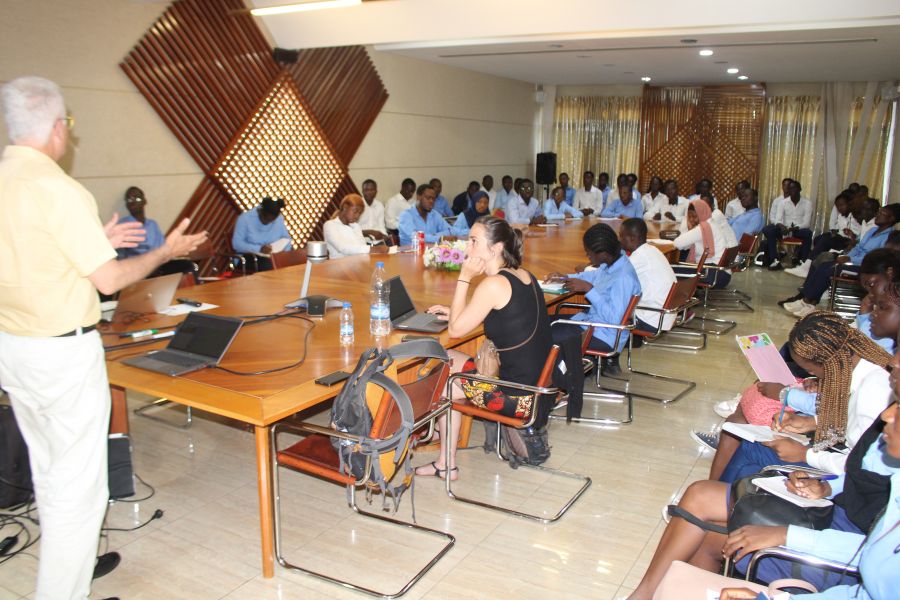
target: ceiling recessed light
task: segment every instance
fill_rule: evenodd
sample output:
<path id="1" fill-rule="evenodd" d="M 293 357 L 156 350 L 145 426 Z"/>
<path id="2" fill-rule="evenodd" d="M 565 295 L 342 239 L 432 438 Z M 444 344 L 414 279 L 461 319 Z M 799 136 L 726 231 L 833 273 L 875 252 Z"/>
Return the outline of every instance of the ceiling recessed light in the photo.
<path id="1" fill-rule="evenodd" d="M 651 77 L 647 76 L 643 76 L 642 78 L 641 76 L 641 81 L 645 82 L 649 82 L 651 81 Z"/>
<path id="2" fill-rule="evenodd" d="M 702 56 L 710 56 L 714 54 L 714 51 L 709 49 L 704 49 L 699 51 L 699 55 Z"/>
<path id="3" fill-rule="evenodd" d="M 283 5 L 252 9 L 250 13 L 255 16 L 266 16 L 277 15 L 295 12 L 307 11 L 323 9 L 345 7 L 360 5 L 363 0 L 320 0 L 312 2 L 299 2 Z"/>
<path id="4" fill-rule="evenodd" d="M 737 68 L 729 68 L 725 71 L 729 74 L 737 74 L 739 71 L 739 69 Z"/>
<path id="5" fill-rule="evenodd" d="M 749 76 L 745 75 L 741 75 L 737 77 L 739 78 L 737 79 L 741 80 L 745 80 L 749 79 Z"/>
<path id="6" fill-rule="evenodd" d="M 683 44 L 693 44 L 697 43 L 697 39 L 686 38 L 679 41 Z"/>

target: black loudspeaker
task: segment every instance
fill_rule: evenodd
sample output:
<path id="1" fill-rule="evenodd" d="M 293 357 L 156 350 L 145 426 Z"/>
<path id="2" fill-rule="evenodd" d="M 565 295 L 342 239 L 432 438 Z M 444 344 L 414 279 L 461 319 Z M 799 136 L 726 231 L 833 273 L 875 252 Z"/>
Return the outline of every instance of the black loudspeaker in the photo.
<path id="1" fill-rule="evenodd" d="M 124 434 L 110 434 L 108 441 L 108 477 L 109 497 L 114 500 L 129 497 L 135 495 L 135 489 L 132 462 L 132 451 L 130 437 Z"/>
<path id="2" fill-rule="evenodd" d="M 556 154 L 551 152 L 545 152 L 543 153 L 538 153 L 536 159 L 536 183 L 542 185 L 553 185 L 556 181 Z"/>
<path id="3" fill-rule="evenodd" d="M 280 48 L 273 48 L 273 58 L 277 63 L 288 64 L 296 63 L 299 57 L 299 51 Z"/>
<path id="4" fill-rule="evenodd" d="M 0 509 L 12 507 L 28 501 L 32 494 L 32 482 L 27 447 L 16 422 L 12 407 L 7 405 L 0 405 Z"/>

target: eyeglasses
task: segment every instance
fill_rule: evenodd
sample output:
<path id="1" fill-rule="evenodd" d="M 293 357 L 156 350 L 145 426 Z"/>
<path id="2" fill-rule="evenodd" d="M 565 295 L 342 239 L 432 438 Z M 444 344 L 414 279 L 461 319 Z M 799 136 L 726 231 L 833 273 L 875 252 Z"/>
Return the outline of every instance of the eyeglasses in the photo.
<path id="1" fill-rule="evenodd" d="M 66 125 L 69 130 L 73 129 L 75 124 L 75 117 L 70 114 L 68 114 L 64 117 L 59 119 L 59 121 L 64 121 Z"/>

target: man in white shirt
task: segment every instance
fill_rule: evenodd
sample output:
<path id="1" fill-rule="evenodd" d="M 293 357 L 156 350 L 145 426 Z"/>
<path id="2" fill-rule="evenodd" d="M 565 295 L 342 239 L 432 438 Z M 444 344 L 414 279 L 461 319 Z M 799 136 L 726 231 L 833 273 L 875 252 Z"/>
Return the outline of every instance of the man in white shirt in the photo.
<path id="1" fill-rule="evenodd" d="M 784 178 L 781 183 L 782 194 L 771 201 L 768 218 L 770 223 L 774 223 L 782 202 L 786 199 L 789 194 L 788 188 L 792 179 L 790 178 Z"/>
<path id="2" fill-rule="evenodd" d="M 773 221 L 762 230 L 765 237 L 766 264 L 770 270 L 779 270 L 783 269 L 778 255 L 777 244 L 783 237 L 790 236 L 797 237 L 802 239 L 807 236 L 811 237 L 813 232 L 809 229 L 812 213 L 812 204 L 810 200 L 800 195 L 802 187 L 799 182 L 791 180 L 788 186 L 788 195 L 785 200 L 781 202 Z M 808 258 L 808 249 L 804 252 L 802 245 L 799 254 L 799 258 L 802 262 Z"/>
<path id="3" fill-rule="evenodd" d="M 680 222 L 684 219 L 689 203 L 686 199 L 678 195 L 678 190 L 677 181 L 670 180 L 665 183 L 664 194 L 658 194 L 650 209 L 644 213 L 644 218 L 650 220 L 668 222 Z"/>
<path id="4" fill-rule="evenodd" d="M 513 225 L 533 225 L 545 223 L 546 219 L 543 215 L 541 203 L 537 200 L 533 198 L 534 188 L 533 182 L 529 179 L 523 179 L 520 188 L 520 195 L 511 201 L 507 208 L 506 215 L 506 220 Z"/>
<path id="5" fill-rule="evenodd" d="M 368 244 L 363 235 L 363 231 L 358 222 L 359 217 L 363 213 L 365 204 L 363 198 L 356 194 L 349 194 L 342 199 L 339 209 L 333 218 L 325 222 L 323 229 L 323 236 L 328 248 L 330 258 L 335 259 L 357 254 L 384 253 L 388 251 L 387 247 L 383 245 L 373 247 Z"/>
<path id="6" fill-rule="evenodd" d="M 377 200 L 377 183 L 371 179 L 366 179 L 362 185 L 362 196 L 365 202 L 363 211 L 358 220 L 358 223 L 362 231 L 363 235 L 369 236 L 374 239 L 383 240 L 388 236 L 385 227 L 385 208 L 383 204 Z"/>
<path id="7" fill-rule="evenodd" d="M 502 187 L 497 193 L 493 207 L 493 211 L 506 211 L 510 201 L 518 195 L 513 188 L 513 178 L 509 175 L 504 175 L 502 179 Z"/>
<path id="8" fill-rule="evenodd" d="M 599 215 L 603 208 L 600 189 L 593 185 L 594 175 L 592 171 L 585 171 L 583 175 L 583 187 L 578 188 L 575 194 L 574 204 L 574 208 L 581 211 L 584 216 L 595 214 Z"/>
<path id="9" fill-rule="evenodd" d="M 745 211 L 740 199 L 742 190 L 750 187 L 750 182 L 743 180 L 736 184 L 735 189 L 735 197 L 726 204 L 724 213 L 727 219 L 731 219 L 744 213 Z"/>
<path id="10" fill-rule="evenodd" d="M 413 197 L 416 187 L 415 181 L 410 178 L 405 178 L 402 183 L 400 192 L 388 200 L 385 207 L 385 226 L 389 233 L 394 234 L 398 233 L 398 224 L 400 215 L 406 210 L 416 205 Z"/>
<path id="11" fill-rule="evenodd" d="M 850 203 L 852 196 L 847 192 L 843 192 L 836 197 L 830 216 L 828 230 L 812 239 L 812 235 L 797 235 L 802 238 L 801 252 L 806 258 L 798 267 L 786 269 L 785 273 L 805 278 L 808 274 L 812 264 L 816 257 L 825 252 L 832 251 L 841 251 L 849 247 L 851 243 L 859 237 L 860 225 L 853 216 L 850 209 Z"/>
<path id="12" fill-rule="evenodd" d="M 691 201 L 698 199 L 705 195 L 709 195 L 712 199 L 713 203 L 713 208 L 717 208 L 717 202 L 714 195 L 712 193 L 713 182 L 707 178 L 702 178 L 695 186 L 695 193 L 689 196 L 688 200 Z"/>
<path id="13" fill-rule="evenodd" d="M 497 191 L 493 189 L 494 183 L 493 177 L 490 175 L 485 175 L 482 180 L 481 191 L 485 191 L 488 195 L 489 201 L 489 211 L 493 212 L 496 203 Z"/>
<path id="14" fill-rule="evenodd" d="M 672 286 L 676 281 L 675 273 L 665 256 L 654 245 L 646 243 L 647 233 L 647 225 L 643 219 L 632 218 L 624 221 L 620 227 L 619 235 L 623 249 L 628 255 L 640 281 L 642 293 L 639 305 L 635 312 L 637 330 L 657 333 L 660 329 L 660 313 L 645 308 L 663 308 Z M 661 330 L 666 331 L 673 327 L 676 314 L 663 316 Z M 641 336 L 633 336 L 633 345 L 639 345 Z"/>

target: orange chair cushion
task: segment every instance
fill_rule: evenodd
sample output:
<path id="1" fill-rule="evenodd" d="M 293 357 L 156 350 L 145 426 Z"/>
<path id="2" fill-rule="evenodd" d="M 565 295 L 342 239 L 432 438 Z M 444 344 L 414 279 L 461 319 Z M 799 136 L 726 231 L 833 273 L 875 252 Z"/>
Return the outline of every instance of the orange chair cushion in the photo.
<path id="1" fill-rule="evenodd" d="M 356 478 L 340 473 L 340 458 L 332 446 L 328 436 L 317 434 L 313 434 L 278 452 L 276 456 L 278 463 L 300 471 L 323 477 L 342 484 L 353 484 Z"/>

